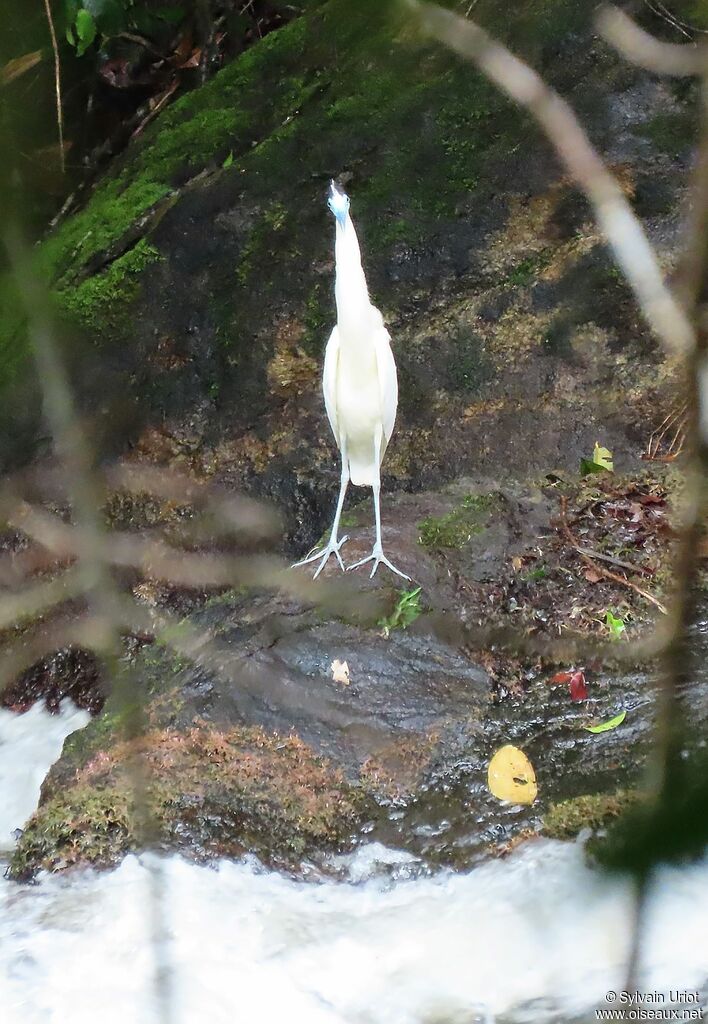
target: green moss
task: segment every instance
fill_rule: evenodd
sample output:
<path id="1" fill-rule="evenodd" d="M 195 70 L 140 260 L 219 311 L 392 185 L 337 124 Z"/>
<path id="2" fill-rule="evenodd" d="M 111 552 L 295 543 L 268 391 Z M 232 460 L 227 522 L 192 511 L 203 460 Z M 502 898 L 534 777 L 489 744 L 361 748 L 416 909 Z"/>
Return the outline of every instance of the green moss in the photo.
<path id="1" fill-rule="evenodd" d="M 237 855 L 249 849 L 273 863 L 292 864 L 317 850 L 336 848 L 347 839 L 368 804 L 364 791 L 346 781 L 341 772 L 296 737 L 267 733 L 256 727 L 236 727 L 224 730 L 203 726 L 182 732 L 171 729 L 154 730 L 132 743 L 113 743 L 77 769 L 72 781 L 45 801 L 28 823 L 11 863 L 11 875 L 22 879 L 42 868 L 55 871 L 78 863 L 112 864 L 126 852 L 156 841 L 177 843 L 196 855 Z M 139 755 L 149 779 L 144 808 L 136 805 L 130 764 Z"/>
<path id="2" fill-rule="evenodd" d="M 252 228 L 242 248 L 239 261 L 236 268 L 236 278 L 241 285 L 245 285 L 253 272 L 258 267 L 262 267 L 265 262 L 274 260 L 280 249 L 280 235 L 287 223 L 287 212 L 282 202 L 276 201 L 267 208 L 260 219 Z"/>
<path id="3" fill-rule="evenodd" d="M 469 328 L 461 328 L 454 333 L 450 340 L 450 355 L 446 362 L 447 378 L 446 383 L 450 391 L 467 395 L 476 394 L 494 375 L 494 367 L 485 350 L 483 340 Z"/>
<path id="4" fill-rule="evenodd" d="M 128 851 L 134 828 L 134 804 L 129 791 L 126 787 L 97 790 L 88 785 L 82 785 L 55 797 L 29 820 L 11 860 L 9 872 L 11 877 L 20 880 L 30 878 L 38 869 L 57 870 L 79 863 L 106 865 L 114 863 Z"/>
<path id="5" fill-rule="evenodd" d="M 543 823 L 543 832 L 551 838 L 562 839 L 574 838 L 584 827 L 597 830 L 605 827 L 620 816 L 630 807 L 634 806 L 641 797 L 637 790 L 618 790 L 611 794 L 593 794 L 580 796 L 567 800 L 552 804 L 544 816 Z"/>
<path id="6" fill-rule="evenodd" d="M 303 315 L 303 319 L 305 330 L 302 341 L 303 348 L 310 355 L 320 358 L 327 340 L 328 330 L 331 331 L 335 316 L 331 286 L 330 282 L 325 283 L 318 280 L 306 300 Z"/>
<path id="7" fill-rule="evenodd" d="M 638 130 L 641 135 L 650 140 L 657 149 L 675 157 L 696 143 L 696 119 L 695 114 L 689 111 L 678 111 L 667 113 L 657 113 L 647 120 Z"/>
<path id="8" fill-rule="evenodd" d="M 533 254 L 519 262 L 508 274 L 505 283 L 519 287 L 526 287 L 535 281 L 540 271 L 548 264 L 553 252 L 549 250 L 541 250 L 540 252 Z"/>
<path id="9" fill-rule="evenodd" d="M 143 238 L 138 244 L 112 263 L 101 273 L 86 279 L 74 288 L 67 288 L 59 293 L 59 301 L 65 310 L 91 328 L 98 330 L 115 326 L 125 306 L 135 299 L 141 286 L 140 277 L 145 268 L 160 259 L 160 252 Z"/>
<path id="10" fill-rule="evenodd" d="M 428 517 L 419 524 L 419 543 L 426 547 L 439 549 L 446 548 L 455 549 L 463 547 L 473 536 L 479 534 L 485 529 L 490 513 L 498 506 L 499 496 L 494 493 L 467 496 L 459 507 L 442 517 Z"/>
<path id="11" fill-rule="evenodd" d="M 392 246 L 402 241 L 413 245 L 443 230 L 445 220 L 455 218 L 460 199 L 474 190 L 479 196 L 495 191 L 494 168 L 529 136 L 523 115 L 469 66 L 417 34 L 398 4 L 362 0 L 354 8 L 348 0 L 306 3 L 306 13 L 251 47 L 204 86 L 182 97 L 148 126 L 92 194 L 85 208 L 67 219 L 39 249 L 38 263 L 46 280 L 62 294 L 64 306 L 93 330 L 105 327 L 135 274 L 119 279 L 129 260 L 69 293 L 69 285 L 96 255 L 111 250 L 150 209 L 174 201 L 175 190 L 206 167 L 230 181 L 268 212 L 247 243 L 234 277 L 214 295 L 214 307 L 225 305 L 246 324 L 245 336 L 253 335 L 252 320 L 263 308 L 262 294 L 252 309 L 253 282 L 272 290 L 272 253 L 282 262 L 300 252 L 309 254 L 304 271 L 287 286 L 303 300 L 307 351 L 320 351 L 331 314 L 331 296 L 324 286 L 312 284 L 313 218 L 301 217 L 303 197 L 323 169 L 353 168 L 356 212 L 367 250 L 387 262 Z M 479 0 L 475 16 L 536 64 L 548 40 L 573 31 L 588 16 L 569 0 L 520 0 L 511 19 L 497 0 Z M 22 315 L 6 311 L 0 326 L 0 388 L 24 361 L 27 349 Z M 222 335 L 229 350 L 236 335 L 225 315 Z M 323 209 L 316 225 L 318 239 L 326 217 Z M 291 223 L 284 220 L 284 210 L 297 210 Z M 234 156 L 228 168 L 221 167 L 228 153 Z"/>

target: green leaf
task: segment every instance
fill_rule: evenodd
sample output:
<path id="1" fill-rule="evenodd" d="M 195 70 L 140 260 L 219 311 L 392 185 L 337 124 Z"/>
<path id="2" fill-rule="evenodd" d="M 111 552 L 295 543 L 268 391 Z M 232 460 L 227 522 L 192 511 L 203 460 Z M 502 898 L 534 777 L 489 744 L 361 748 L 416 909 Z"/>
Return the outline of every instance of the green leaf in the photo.
<path id="1" fill-rule="evenodd" d="M 611 610 L 607 610 L 606 614 L 605 623 L 613 639 L 619 639 L 625 631 L 626 627 L 625 623 L 621 617 L 616 617 Z"/>
<path id="2" fill-rule="evenodd" d="M 594 734 L 603 733 L 614 729 L 624 721 L 626 717 L 626 710 L 622 710 L 618 715 L 606 722 L 593 726 L 585 726 L 586 731 L 588 731 Z"/>
<path id="3" fill-rule="evenodd" d="M 581 476 L 586 476 L 594 473 L 607 472 L 606 467 L 594 462 L 590 459 L 583 458 L 580 462 L 580 472 Z"/>
<path id="4" fill-rule="evenodd" d="M 401 591 L 397 604 L 390 616 L 382 618 L 378 623 L 384 630 L 387 637 L 394 628 L 406 628 L 419 617 L 423 610 L 420 603 L 421 586 L 407 591 Z"/>
<path id="5" fill-rule="evenodd" d="M 222 166 L 225 169 L 232 166 L 234 160 L 233 151 L 230 151 L 228 155 L 224 160 Z"/>
<path id="6" fill-rule="evenodd" d="M 78 38 L 77 51 L 78 56 L 82 56 L 95 39 L 97 31 L 95 21 L 91 13 L 83 7 L 78 12 L 76 17 L 75 26 L 76 34 Z"/>

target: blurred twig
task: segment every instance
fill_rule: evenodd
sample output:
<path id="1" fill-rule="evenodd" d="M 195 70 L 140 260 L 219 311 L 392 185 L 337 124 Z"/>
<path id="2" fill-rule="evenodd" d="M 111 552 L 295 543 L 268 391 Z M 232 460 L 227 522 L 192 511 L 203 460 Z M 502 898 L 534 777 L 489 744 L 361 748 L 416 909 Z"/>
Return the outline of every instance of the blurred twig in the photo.
<path id="1" fill-rule="evenodd" d="M 597 27 L 600 33 L 630 62 L 658 74 L 677 76 L 699 74 L 705 62 L 705 48 L 692 43 L 684 44 L 672 44 L 659 41 L 639 27 L 630 17 L 616 7 L 607 6 L 600 9 L 597 20 Z"/>
<path id="2" fill-rule="evenodd" d="M 56 111 L 60 157 L 61 174 L 65 173 L 65 161 L 63 127 L 62 95 L 61 84 L 61 64 L 55 28 L 51 9 L 50 0 L 43 0 L 50 34 L 54 60 L 55 88 Z"/>

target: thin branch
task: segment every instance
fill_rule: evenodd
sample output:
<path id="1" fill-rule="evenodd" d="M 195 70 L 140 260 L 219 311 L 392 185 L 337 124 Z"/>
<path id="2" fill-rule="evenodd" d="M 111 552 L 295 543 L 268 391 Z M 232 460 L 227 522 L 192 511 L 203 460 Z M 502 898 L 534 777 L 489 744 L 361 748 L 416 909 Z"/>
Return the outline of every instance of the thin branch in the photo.
<path id="1" fill-rule="evenodd" d="M 687 38 L 690 38 L 691 34 L 707 34 L 708 30 L 704 29 L 681 20 L 674 14 L 659 0 L 645 0 L 645 4 L 653 13 L 666 22 Z"/>
<path id="2" fill-rule="evenodd" d="M 553 145 L 560 159 L 593 206 L 598 223 L 608 241 L 648 323 L 670 353 L 688 354 L 696 344 L 693 325 L 666 285 L 655 254 L 640 223 L 634 214 L 618 183 L 592 145 L 570 106 L 527 65 L 473 22 L 441 8 L 414 0 L 404 0 L 428 32 L 455 52 L 473 63 L 509 97 L 527 109 L 538 122 Z"/>
<path id="3" fill-rule="evenodd" d="M 637 574 L 652 576 L 651 571 L 642 566 L 635 565 L 604 553 L 582 547 L 575 544 L 574 547 L 577 552 L 592 559 L 603 561 Z"/>
<path id="4" fill-rule="evenodd" d="M 660 75 L 681 76 L 689 76 L 699 74 L 705 66 L 708 55 L 705 47 L 698 47 L 695 43 L 683 44 L 673 44 L 660 41 L 642 29 L 624 12 L 613 6 L 607 6 L 600 9 L 596 23 L 599 33 L 629 62 Z"/>
<path id="5" fill-rule="evenodd" d="M 59 52 L 56 33 L 51 9 L 50 0 L 44 0 L 44 4 L 51 40 L 54 59 L 55 89 L 55 94 L 61 170 L 63 175 L 66 169 L 65 162 L 63 128 L 62 95 L 61 86 L 61 69 Z"/>

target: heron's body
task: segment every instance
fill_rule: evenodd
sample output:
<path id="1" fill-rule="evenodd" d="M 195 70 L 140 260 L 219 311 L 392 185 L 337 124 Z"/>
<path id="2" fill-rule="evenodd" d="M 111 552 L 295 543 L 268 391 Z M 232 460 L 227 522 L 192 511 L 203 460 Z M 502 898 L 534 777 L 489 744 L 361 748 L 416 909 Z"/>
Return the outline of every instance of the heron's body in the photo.
<path id="1" fill-rule="evenodd" d="M 399 575 L 405 576 L 383 556 L 379 508 L 380 466 L 394 427 L 398 394 L 396 368 L 389 337 L 380 312 L 370 301 L 355 229 L 348 211 L 349 199 L 332 183 L 329 204 L 336 218 L 335 260 L 336 264 L 335 294 L 337 309 L 337 321 L 326 347 L 323 376 L 323 391 L 328 418 L 342 458 L 340 493 L 329 545 L 299 564 L 321 558 L 315 577 L 321 571 L 330 554 L 334 553 L 342 567 L 339 549 L 347 538 L 337 539 L 339 520 L 348 483 L 373 487 L 376 527 L 376 542 L 371 556 L 351 567 L 374 560 L 373 576 L 381 561 Z"/>

